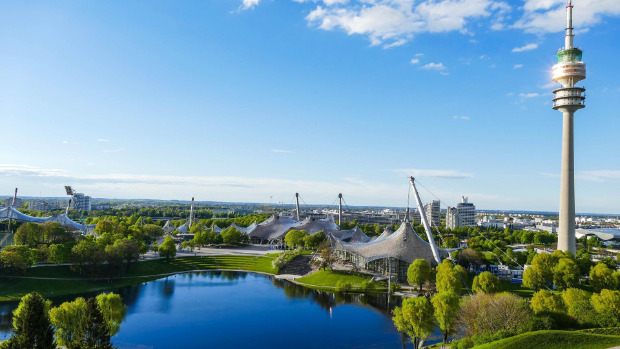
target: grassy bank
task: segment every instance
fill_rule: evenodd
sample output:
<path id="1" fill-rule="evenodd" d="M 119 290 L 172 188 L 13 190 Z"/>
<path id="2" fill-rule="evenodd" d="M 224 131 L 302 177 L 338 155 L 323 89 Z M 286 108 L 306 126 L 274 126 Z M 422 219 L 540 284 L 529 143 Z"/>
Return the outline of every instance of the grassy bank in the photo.
<path id="1" fill-rule="evenodd" d="M 620 336 L 609 336 L 605 335 L 589 334 L 581 332 L 559 331 L 539 331 L 526 333 L 516 336 L 474 347 L 476 349 L 536 349 L 540 348 L 551 349 L 563 349 L 567 348 L 576 349 L 603 349 L 615 346 L 620 345 Z"/>
<path id="2" fill-rule="evenodd" d="M 347 283 L 351 284 L 354 290 L 361 287 L 362 283 L 370 281 L 370 277 L 359 273 L 341 271 L 321 270 L 315 273 L 295 280 L 295 281 L 303 284 L 311 288 L 327 290 L 331 290 L 333 291 L 338 283 Z"/>
<path id="3" fill-rule="evenodd" d="M 89 293 L 94 293 L 124 287 L 161 278 L 161 274 L 169 274 L 194 270 L 205 270 L 224 269 L 254 271 L 272 274 L 276 274 L 277 270 L 272 267 L 273 256 L 193 256 L 172 259 L 168 261 L 162 259 L 145 261 L 133 264 L 131 268 L 118 277 L 110 280 L 92 280 L 71 271 L 69 266 L 50 266 L 31 268 L 24 274 L 19 276 L 29 277 L 52 278 L 50 279 L 37 279 L 0 277 L 0 301 L 16 301 L 29 292 L 37 291 L 45 297 L 53 297 Z"/>

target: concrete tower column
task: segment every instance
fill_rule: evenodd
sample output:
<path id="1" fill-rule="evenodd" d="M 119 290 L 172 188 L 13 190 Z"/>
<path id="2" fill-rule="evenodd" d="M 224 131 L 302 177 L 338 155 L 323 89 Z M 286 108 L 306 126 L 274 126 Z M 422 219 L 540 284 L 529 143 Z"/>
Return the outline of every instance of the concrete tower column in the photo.
<path id="1" fill-rule="evenodd" d="M 575 224 L 575 199 L 574 176 L 574 138 L 573 121 L 574 111 L 563 111 L 563 126 L 562 149 L 561 186 L 561 191 L 559 217 L 558 249 L 564 251 L 569 251 L 574 254 L 576 253 Z"/>

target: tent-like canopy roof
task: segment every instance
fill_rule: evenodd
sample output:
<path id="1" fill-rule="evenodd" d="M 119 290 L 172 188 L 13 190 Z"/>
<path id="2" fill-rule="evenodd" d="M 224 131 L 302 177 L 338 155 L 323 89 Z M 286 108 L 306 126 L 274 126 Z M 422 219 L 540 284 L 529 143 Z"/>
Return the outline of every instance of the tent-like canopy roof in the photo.
<path id="1" fill-rule="evenodd" d="M 231 226 L 243 233 L 245 233 L 250 234 L 258 225 L 256 221 L 249 226 L 247 227 L 240 227 L 233 223 Z"/>
<path id="2" fill-rule="evenodd" d="M 432 266 L 436 264 L 430 245 L 419 237 L 413 230 L 409 223 L 403 223 L 397 231 L 382 239 L 378 239 L 367 243 L 355 243 L 345 242 L 340 239 L 332 239 L 332 243 L 335 250 L 346 251 L 363 257 L 365 263 L 384 258 L 395 258 L 410 263 L 417 259 L 426 259 Z M 447 252 L 443 249 L 439 249 L 440 255 L 447 256 Z"/>
<path id="3" fill-rule="evenodd" d="M 255 229 L 248 235 L 252 238 L 270 241 L 277 239 L 283 238 L 289 230 L 293 228 L 297 229 L 302 223 L 292 217 L 278 216 L 274 215 L 265 221 L 257 225 Z"/>
<path id="4" fill-rule="evenodd" d="M 337 230 L 338 228 L 334 221 L 333 216 L 329 215 L 327 219 L 320 219 L 312 217 L 308 217 L 302 221 L 300 225 L 291 229 L 299 230 L 303 230 L 312 235 L 313 235 L 321 231 L 330 230 Z"/>
<path id="5" fill-rule="evenodd" d="M 12 206 L 0 210 L 0 220 L 12 219 L 23 222 L 36 223 L 40 223 L 55 222 L 60 224 L 64 227 L 69 229 L 83 231 L 88 234 L 94 234 L 94 229 L 96 225 L 91 225 L 83 224 L 73 221 L 64 214 L 58 214 L 46 217 L 36 217 L 27 215 L 20 212 Z"/>
<path id="6" fill-rule="evenodd" d="M 325 232 L 328 237 L 344 242 L 355 243 L 366 243 L 371 241 L 372 239 L 365 234 L 358 226 L 357 226 L 352 229 L 348 230 L 344 230 L 326 229 Z"/>

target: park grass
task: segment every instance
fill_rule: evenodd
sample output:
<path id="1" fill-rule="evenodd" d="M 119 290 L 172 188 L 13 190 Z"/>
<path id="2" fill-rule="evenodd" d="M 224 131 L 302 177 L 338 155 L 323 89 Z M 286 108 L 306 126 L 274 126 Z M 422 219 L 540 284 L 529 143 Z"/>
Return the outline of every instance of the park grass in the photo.
<path id="1" fill-rule="evenodd" d="M 338 283 L 350 283 L 353 288 L 359 288 L 364 281 L 369 281 L 370 277 L 357 273 L 344 271 L 320 270 L 317 272 L 307 276 L 296 279 L 295 281 L 304 285 L 312 288 L 333 290 Z"/>
<path id="2" fill-rule="evenodd" d="M 590 334 L 579 332 L 549 330 L 543 331 L 530 332 L 493 342 L 473 347 L 476 349 L 536 349 L 540 348 L 551 349 L 563 349 L 567 348 L 576 349 L 603 349 L 615 346 L 620 345 L 620 336 L 613 336 Z"/>
<path id="3" fill-rule="evenodd" d="M 45 266 L 30 268 L 21 276 L 32 277 L 50 278 L 55 279 L 36 279 L 4 277 L 0 277 L 0 302 L 11 301 L 16 301 L 28 293 L 35 291 L 49 298 L 72 295 L 95 293 L 116 289 L 158 279 L 170 274 L 199 270 L 227 269 L 231 270 L 252 271 L 273 274 L 278 273 L 272 266 L 273 257 L 257 256 L 223 256 L 197 256 L 181 257 L 168 260 L 162 259 L 143 261 L 132 264 L 130 268 L 114 278 L 96 280 L 88 278 L 70 270 L 70 266 Z"/>
<path id="4" fill-rule="evenodd" d="M 513 283 L 508 280 L 500 280 L 500 292 L 505 292 L 512 293 L 521 297 L 528 298 L 532 298 L 535 292 L 534 290 L 525 287 L 521 284 Z"/>

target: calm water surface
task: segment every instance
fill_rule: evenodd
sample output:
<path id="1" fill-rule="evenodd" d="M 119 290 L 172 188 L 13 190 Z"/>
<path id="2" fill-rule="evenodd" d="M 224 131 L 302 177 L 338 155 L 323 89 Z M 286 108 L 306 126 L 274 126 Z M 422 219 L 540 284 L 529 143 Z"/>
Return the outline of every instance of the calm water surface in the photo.
<path id="1" fill-rule="evenodd" d="M 131 349 L 162 348 L 290 348 L 413 348 L 409 341 L 398 333 L 391 320 L 390 310 L 400 303 L 400 299 L 391 297 L 389 304 L 387 295 L 364 296 L 360 295 L 346 297 L 326 292 L 315 291 L 267 276 L 248 273 L 224 272 L 207 272 L 191 274 L 182 274 L 118 290 L 127 306 L 128 310 L 120 331 L 112 340 L 117 347 Z M 7 323 L 10 319 L 5 314 L 0 331 L 0 338 L 5 338 L 10 330 Z M 0 313 L 7 314 L 15 304 L 2 304 L 0 308 Z M 433 343 L 441 341 L 441 334 L 437 331 L 426 342 Z"/>

